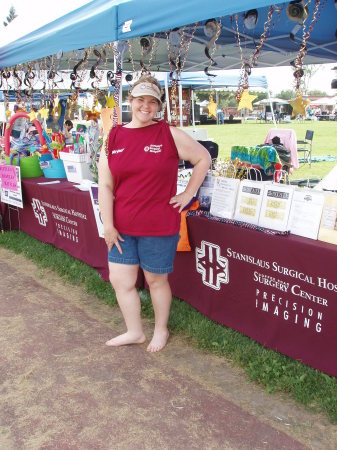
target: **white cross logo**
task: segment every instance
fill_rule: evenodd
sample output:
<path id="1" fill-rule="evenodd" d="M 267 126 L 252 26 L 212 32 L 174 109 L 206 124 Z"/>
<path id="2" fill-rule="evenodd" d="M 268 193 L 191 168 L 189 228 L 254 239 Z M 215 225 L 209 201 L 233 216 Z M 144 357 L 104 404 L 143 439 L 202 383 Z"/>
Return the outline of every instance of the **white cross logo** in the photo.
<path id="1" fill-rule="evenodd" d="M 40 200 L 33 198 L 32 201 L 32 206 L 34 214 L 38 221 L 40 225 L 45 226 L 47 226 L 46 225 L 48 221 L 47 215 L 45 209 L 41 204 Z"/>
<path id="2" fill-rule="evenodd" d="M 202 280 L 204 284 L 216 290 L 220 290 L 222 282 L 224 284 L 229 284 L 228 259 L 220 255 L 220 246 L 205 241 L 201 241 L 201 248 L 196 248 L 196 271 L 202 275 Z"/>

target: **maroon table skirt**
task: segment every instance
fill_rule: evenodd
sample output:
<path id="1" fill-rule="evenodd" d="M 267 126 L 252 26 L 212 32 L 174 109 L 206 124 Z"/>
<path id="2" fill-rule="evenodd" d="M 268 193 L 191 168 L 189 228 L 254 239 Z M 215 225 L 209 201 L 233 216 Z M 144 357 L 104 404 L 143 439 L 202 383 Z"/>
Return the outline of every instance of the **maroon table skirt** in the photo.
<path id="1" fill-rule="evenodd" d="M 337 376 L 337 246 L 294 236 L 278 236 L 214 221 L 202 217 L 190 216 L 187 220 L 192 251 L 177 253 L 173 274 L 169 277 L 173 294 L 189 303 L 208 318 L 239 331 L 267 347 L 274 349 L 331 375 Z M 104 279 L 108 280 L 107 250 L 104 239 L 99 238 L 89 193 L 80 191 L 67 181 L 54 184 L 37 184 L 48 180 L 42 178 L 22 180 L 24 208 L 17 211 L 2 207 L 6 228 L 11 217 L 12 228 L 17 229 L 19 218 L 21 230 L 44 242 L 52 244 L 96 269 Z M 144 287 L 144 279 L 141 271 L 136 285 Z"/>
<path id="2" fill-rule="evenodd" d="M 53 181 L 43 178 L 22 179 L 22 185 L 24 208 L 17 211 L 6 207 L 4 214 L 6 228 L 9 229 L 9 218 L 11 219 L 12 229 L 19 229 L 43 242 L 51 244 L 76 258 L 93 267 L 100 273 L 103 279 L 107 281 L 109 277 L 107 254 L 107 249 L 104 239 L 99 237 L 94 213 L 89 192 L 77 190 L 72 183 L 62 180 L 54 184 L 38 184 Z M 143 288 L 143 274 L 139 273 L 137 285 Z"/>
<path id="3" fill-rule="evenodd" d="M 292 235 L 285 236 L 271 235 L 258 231 L 218 222 L 202 217 L 191 216 L 187 219 L 192 251 L 177 254 L 174 269 L 174 273 L 170 275 L 170 283 L 174 295 L 186 301 L 208 318 L 239 331 L 267 347 L 278 351 L 337 377 L 337 246 Z"/>

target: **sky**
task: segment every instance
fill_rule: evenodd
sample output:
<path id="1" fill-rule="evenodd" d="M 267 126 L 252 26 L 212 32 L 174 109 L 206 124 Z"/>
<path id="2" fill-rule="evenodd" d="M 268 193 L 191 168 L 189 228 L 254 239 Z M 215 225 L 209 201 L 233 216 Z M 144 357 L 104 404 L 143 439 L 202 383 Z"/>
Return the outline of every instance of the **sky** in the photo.
<path id="1" fill-rule="evenodd" d="M 2 22 L 5 20 L 11 6 L 14 6 L 18 16 L 15 20 L 21 22 L 20 28 L 23 34 L 30 31 L 29 28 L 34 29 L 59 17 L 91 1 L 92 0 L 58 0 L 54 1 L 42 0 L 1 0 L 0 35 L 0 45 L 4 45 L 7 41 L 10 41 L 10 27 L 3 27 Z M 293 77 L 291 67 L 276 67 L 272 68 L 256 68 L 252 70 L 252 75 L 266 75 L 270 91 L 274 96 L 284 90 L 293 89 Z M 312 78 L 309 85 L 309 90 L 319 90 L 325 92 L 329 95 L 336 95 L 336 90 L 331 90 L 331 80 L 335 78 L 333 68 L 337 64 L 326 64 L 320 66 L 319 70 Z"/>

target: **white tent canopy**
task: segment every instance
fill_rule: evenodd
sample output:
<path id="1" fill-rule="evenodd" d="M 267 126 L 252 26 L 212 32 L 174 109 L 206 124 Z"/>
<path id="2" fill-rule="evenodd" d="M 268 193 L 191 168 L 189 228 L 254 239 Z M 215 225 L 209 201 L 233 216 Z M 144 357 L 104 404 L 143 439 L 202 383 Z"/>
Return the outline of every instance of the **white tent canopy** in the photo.
<path id="1" fill-rule="evenodd" d="M 289 101 L 288 101 L 284 99 L 270 97 L 270 98 L 265 99 L 258 101 L 252 104 L 255 106 L 264 105 L 270 105 L 270 103 L 285 104 L 289 104 Z"/>
<path id="2" fill-rule="evenodd" d="M 311 101 L 310 104 L 312 106 L 335 106 L 337 102 L 337 97 L 324 97 L 316 100 Z"/>

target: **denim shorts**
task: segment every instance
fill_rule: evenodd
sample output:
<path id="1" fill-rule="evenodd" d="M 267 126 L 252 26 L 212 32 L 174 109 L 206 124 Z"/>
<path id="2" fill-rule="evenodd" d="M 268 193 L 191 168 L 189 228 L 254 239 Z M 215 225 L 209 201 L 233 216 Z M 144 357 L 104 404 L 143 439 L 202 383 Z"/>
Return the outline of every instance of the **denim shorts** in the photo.
<path id="1" fill-rule="evenodd" d="M 119 241 L 123 253 L 120 254 L 115 244 L 108 254 L 108 261 L 112 263 L 126 264 L 131 265 L 139 264 L 141 268 L 151 273 L 160 274 L 165 274 L 173 271 L 173 264 L 179 239 L 179 234 L 164 236 L 132 236 L 124 234 L 120 234 L 124 241 Z"/>

